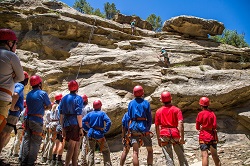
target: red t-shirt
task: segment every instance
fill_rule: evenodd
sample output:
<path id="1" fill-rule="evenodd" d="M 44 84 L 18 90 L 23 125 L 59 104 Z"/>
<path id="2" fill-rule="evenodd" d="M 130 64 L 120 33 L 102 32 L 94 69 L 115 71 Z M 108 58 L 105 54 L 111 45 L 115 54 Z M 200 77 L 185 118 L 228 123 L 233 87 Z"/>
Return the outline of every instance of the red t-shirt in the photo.
<path id="1" fill-rule="evenodd" d="M 198 113 L 196 120 L 196 129 L 199 130 L 200 130 L 199 136 L 199 140 L 208 141 L 208 142 L 212 140 L 216 140 L 218 138 L 215 138 L 215 130 L 217 126 L 216 117 L 214 113 L 210 110 L 202 110 L 202 111 Z"/>
<path id="2" fill-rule="evenodd" d="M 155 125 L 159 125 L 160 127 L 160 136 L 165 136 L 175 138 L 180 138 L 180 134 L 178 128 L 177 130 L 178 125 L 178 121 L 184 120 L 183 119 L 182 113 L 180 109 L 172 105 L 166 105 L 168 106 L 163 106 L 156 111 L 155 120 Z"/>

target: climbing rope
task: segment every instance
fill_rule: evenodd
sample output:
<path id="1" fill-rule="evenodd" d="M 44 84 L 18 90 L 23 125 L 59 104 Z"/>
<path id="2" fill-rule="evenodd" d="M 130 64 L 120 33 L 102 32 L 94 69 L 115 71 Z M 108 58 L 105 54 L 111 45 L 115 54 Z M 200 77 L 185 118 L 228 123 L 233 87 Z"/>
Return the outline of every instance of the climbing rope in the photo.
<path id="1" fill-rule="evenodd" d="M 94 31 L 94 27 L 96 23 L 96 17 L 93 25 L 94 26 L 92 26 L 88 41 L 88 44 L 89 48 L 88 46 L 86 53 L 87 51 L 86 55 L 87 55 L 91 46 L 90 47 L 90 42 L 92 38 Z M 81 62 L 78 70 L 77 75 L 75 80 L 77 80 L 77 79 L 79 75 L 80 69 L 81 69 L 84 57 L 84 55 L 81 60 Z M 80 83 L 82 80 L 78 83 L 80 84 Z"/>

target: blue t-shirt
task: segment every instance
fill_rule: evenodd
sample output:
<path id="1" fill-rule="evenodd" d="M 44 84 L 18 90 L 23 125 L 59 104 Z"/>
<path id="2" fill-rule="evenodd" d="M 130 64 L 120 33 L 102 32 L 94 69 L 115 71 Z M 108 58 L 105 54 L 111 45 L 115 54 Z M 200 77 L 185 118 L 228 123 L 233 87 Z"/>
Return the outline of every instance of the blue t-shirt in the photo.
<path id="1" fill-rule="evenodd" d="M 70 93 L 63 97 L 60 103 L 58 108 L 60 113 L 64 115 L 63 123 L 63 127 L 65 127 L 73 125 L 77 125 L 78 123 L 77 119 L 77 115 L 81 115 L 82 113 L 83 105 L 83 101 L 82 97 L 74 93 Z"/>
<path id="2" fill-rule="evenodd" d="M 26 102 L 28 110 L 28 115 L 33 114 L 38 114 L 44 116 L 45 111 L 44 106 L 48 106 L 51 105 L 51 102 L 49 98 L 47 93 L 45 91 L 38 89 L 40 88 L 35 88 L 28 93 L 26 98 Z M 28 119 L 32 120 L 39 123 L 43 123 L 43 118 L 42 118 L 35 116 L 28 116 Z"/>
<path id="3" fill-rule="evenodd" d="M 23 101 L 24 103 L 24 96 L 23 92 L 24 88 L 24 85 L 20 83 L 16 83 L 15 86 L 14 93 L 16 93 L 20 96 L 19 97 L 15 105 L 15 106 L 19 107 L 19 111 L 10 111 L 9 109 L 9 115 L 10 115 L 14 116 L 19 117 L 19 116 L 21 112 L 24 108 Z"/>
<path id="4" fill-rule="evenodd" d="M 130 119 L 129 115 L 128 117 L 128 112 L 126 112 L 123 117 L 122 120 L 122 126 L 125 127 L 126 131 L 128 128 L 128 126 Z"/>
<path id="5" fill-rule="evenodd" d="M 150 104 L 147 100 L 145 100 L 142 98 L 135 98 L 129 103 L 128 108 L 128 114 L 130 118 L 131 122 L 129 129 L 132 131 L 144 132 L 148 132 L 150 130 L 152 122 L 152 117 L 151 113 Z M 144 118 L 147 120 L 134 120 L 137 118 Z"/>
<path id="6" fill-rule="evenodd" d="M 87 132 L 88 130 L 88 137 L 92 138 L 97 139 L 103 138 L 105 133 L 108 132 L 111 126 L 111 121 L 107 114 L 104 112 L 100 110 L 96 110 L 89 112 L 84 118 L 83 116 L 82 123 L 83 127 Z M 99 128 L 103 128 L 103 130 L 97 129 Z M 105 122 L 106 123 L 106 127 L 105 124 Z M 105 129 L 104 127 L 105 126 Z"/>

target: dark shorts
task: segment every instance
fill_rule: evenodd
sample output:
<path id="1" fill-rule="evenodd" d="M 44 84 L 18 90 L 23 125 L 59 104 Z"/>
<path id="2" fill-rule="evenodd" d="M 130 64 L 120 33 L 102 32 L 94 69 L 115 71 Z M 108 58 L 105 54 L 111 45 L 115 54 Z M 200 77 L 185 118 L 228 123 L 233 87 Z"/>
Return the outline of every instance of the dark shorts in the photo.
<path id="1" fill-rule="evenodd" d="M 211 146 L 215 149 L 217 149 L 217 144 L 200 144 L 200 150 L 203 151 L 210 150 L 210 146 Z"/>
<path id="2" fill-rule="evenodd" d="M 78 141 L 80 140 L 80 135 L 79 133 L 80 129 L 78 125 L 72 125 L 64 128 L 66 133 L 66 139 L 64 139 L 68 142 L 69 140 Z"/>
<path id="3" fill-rule="evenodd" d="M 57 138 L 60 142 L 64 142 L 63 141 L 62 133 L 57 133 L 56 140 Z"/>

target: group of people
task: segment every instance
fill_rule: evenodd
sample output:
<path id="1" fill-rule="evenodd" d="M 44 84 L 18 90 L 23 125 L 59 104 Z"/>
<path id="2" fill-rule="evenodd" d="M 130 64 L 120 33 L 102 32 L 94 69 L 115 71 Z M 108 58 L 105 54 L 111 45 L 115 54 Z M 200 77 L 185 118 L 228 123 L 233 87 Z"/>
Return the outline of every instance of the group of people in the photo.
<path id="1" fill-rule="evenodd" d="M 104 164 L 107 166 L 112 165 L 109 147 L 104 135 L 108 132 L 111 126 L 111 121 L 107 114 L 102 110 L 102 102 L 99 100 L 95 100 L 92 108 L 88 104 L 88 97 L 78 95 L 79 84 L 74 80 L 68 81 L 68 87 L 69 93 L 64 96 L 61 94 L 56 94 L 52 103 L 49 97 L 43 89 L 43 85 L 41 77 L 37 75 L 30 76 L 27 72 L 23 71 L 20 61 L 16 54 L 17 37 L 13 31 L 8 29 L 0 29 L 0 125 L 0 155 L 3 148 L 8 142 L 10 138 L 10 133 L 14 130 L 16 135 L 15 146 L 12 155 L 19 157 L 20 165 L 25 166 L 34 165 L 36 161 L 43 140 L 42 156 L 43 162 L 47 161 L 50 165 L 63 165 L 68 166 L 71 162 L 73 166 L 77 166 L 81 148 L 81 165 L 94 165 L 96 147 L 98 144 L 99 150 L 103 154 Z M 124 146 L 120 161 L 120 165 L 124 165 L 130 146 L 133 150 L 133 166 L 139 166 L 139 148 L 144 145 L 148 151 L 147 160 L 147 166 L 153 165 L 153 155 L 152 140 L 153 134 L 150 130 L 152 123 L 152 117 L 150 103 L 144 99 L 144 90 L 142 86 L 138 85 L 133 88 L 133 94 L 135 98 L 129 102 L 127 111 L 122 120 L 122 142 Z M 179 165 L 189 165 L 184 154 L 183 144 L 185 143 L 184 136 L 184 129 L 182 112 L 179 108 L 171 104 L 172 98 L 169 92 L 163 91 L 160 96 L 160 100 L 164 105 L 156 111 L 155 118 L 155 127 L 158 144 L 162 149 L 167 165 L 174 165 L 173 154 L 172 147 L 178 156 Z M 218 140 L 216 128 L 216 116 L 209 108 L 209 98 L 201 97 L 199 103 L 201 110 L 196 119 L 196 129 L 199 130 L 199 141 L 202 157 L 202 165 L 208 165 L 208 150 L 210 151 L 216 166 L 221 165 L 217 152 L 217 144 Z M 23 91 L 28 82 L 32 88 L 27 94 L 25 101 Z M 67 143 L 67 152 L 64 164 L 62 161 L 62 155 L 66 141 Z"/>
<path id="2" fill-rule="evenodd" d="M 153 158 L 152 139 L 151 141 L 152 134 L 150 130 L 152 122 L 152 118 L 150 110 L 150 103 L 143 98 L 144 92 L 142 86 L 134 86 L 133 93 L 135 97 L 128 105 L 128 112 L 125 113 L 122 120 L 122 135 L 124 147 L 120 161 L 120 165 L 124 165 L 128 153 L 131 146 L 133 149 L 133 166 L 139 166 L 139 162 L 138 158 L 139 154 L 139 149 L 141 146 L 145 146 L 148 152 L 147 159 L 147 166 L 153 165 Z M 160 101 L 164 104 L 156 111 L 155 118 L 155 126 L 158 145 L 161 147 L 166 160 L 166 165 L 171 166 L 175 165 L 173 157 L 173 148 L 178 158 L 180 166 L 187 166 L 188 164 L 184 154 L 183 144 L 185 144 L 183 118 L 182 111 L 177 107 L 171 104 L 172 98 L 170 92 L 166 91 L 163 91 L 160 96 Z M 216 128 L 217 126 L 215 114 L 208 107 L 210 103 L 209 98 L 203 97 L 198 101 L 201 108 L 201 112 L 199 112 L 196 121 L 196 128 L 199 132 L 199 143 L 202 156 L 202 166 L 208 166 L 208 151 L 210 151 L 215 164 L 217 166 L 221 165 L 217 152 L 217 144 L 218 140 Z"/>

